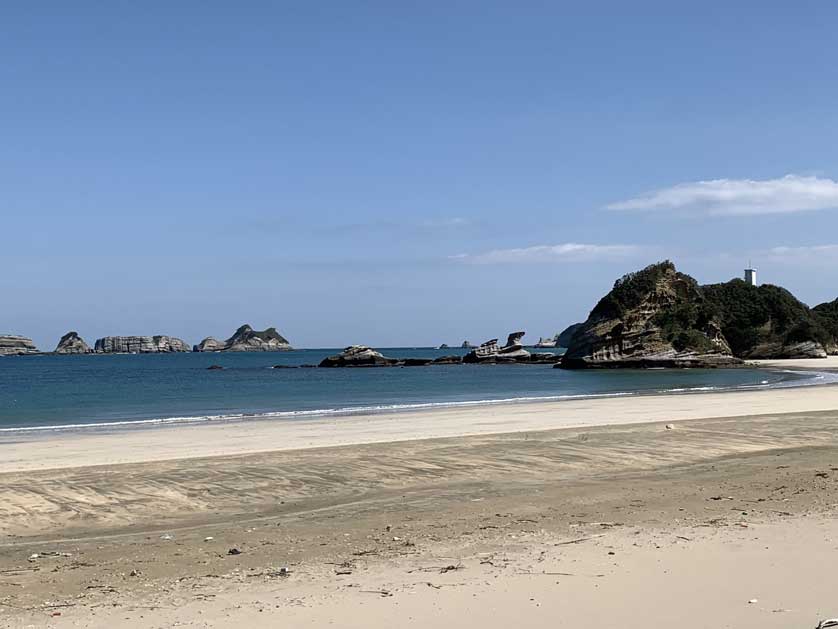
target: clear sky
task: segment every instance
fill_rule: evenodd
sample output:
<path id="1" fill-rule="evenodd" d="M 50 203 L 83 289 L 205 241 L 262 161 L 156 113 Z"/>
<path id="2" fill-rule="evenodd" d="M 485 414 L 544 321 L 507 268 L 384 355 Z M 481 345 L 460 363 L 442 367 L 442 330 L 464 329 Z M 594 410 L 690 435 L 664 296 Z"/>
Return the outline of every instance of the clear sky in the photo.
<path id="1" fill-rule="evenodd" d="M 108 334 L 172 334 L 194 343 L 207 335 L 226 338 L 239 324 L 275 325 L 298 347 L 478 342 L 523 328 L 532 340 L 582 318 L 619 275 L 666 257 L 703 282 L 728 280 L 752 259 L 762 280 L 785 285 L 810 305 L 838 297 L 838 4 L 831 2 L 246 2 L 78 2 L 3 3 L 0 20 L 0 332 L 25 334 L 47 350 L 70 328 L 89 340 Z"/>

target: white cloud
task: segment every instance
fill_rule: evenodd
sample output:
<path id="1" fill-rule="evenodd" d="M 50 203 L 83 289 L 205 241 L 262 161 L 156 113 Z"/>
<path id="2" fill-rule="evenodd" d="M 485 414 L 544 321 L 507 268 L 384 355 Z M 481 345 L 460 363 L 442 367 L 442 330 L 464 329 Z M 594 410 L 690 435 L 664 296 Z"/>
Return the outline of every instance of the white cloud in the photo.
<path id="1" fill-rule="evenodd" d="M 472 264 L 498 264 L 566 262 L 587 261 L 610 258 L 622 258 L 634 255 L 640 251 L 639 247 L 632 245 L 605 245 L 570 243 L 565 243 L 554 245 L 540 245 L 523 248 L 499 249 L 477 254 L 461 254 L 450 256 L 450 259 Z"/>
<path id="2" fill-rule="evenodd" d="M 838 244 L 824 244 L 826 245 L 802 246 L 780 246 L 772 248 L 767 252 L 770 256 L 784 260 L 815 260 L 834 259 L 838 254 Z"/>
<path id="3" fill-rule="evenodd" d="M 789 174 L 781 178 L 764 180 L 747 180 L 721 179 L 680 184 L 655 191 L 639 197 L 610 204 L 606 209 L 630 211 L 678 211 L 690 213 L 722 216 L 727 215 L 745 215 L 774 214 L 831 209 L 838 209 L 838 183 L 832 179 Z"/>

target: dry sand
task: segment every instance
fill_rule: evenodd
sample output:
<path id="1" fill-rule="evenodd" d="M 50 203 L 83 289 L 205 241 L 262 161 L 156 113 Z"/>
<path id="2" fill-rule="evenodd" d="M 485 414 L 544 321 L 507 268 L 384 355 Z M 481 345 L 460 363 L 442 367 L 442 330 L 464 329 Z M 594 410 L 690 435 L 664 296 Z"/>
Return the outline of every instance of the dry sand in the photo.
<path id="1" fill-rule="evenodd" d="M 118 433 L 38 435 L 0 447 L 0 627 L 382 627 L 586 627 L 813 627 L 820 618 L 838 615 L 834 570 L 838 557 L 838 387 L 517 405 L 299 423 L 287 429 L 264 422 L 122 431 Z"/>

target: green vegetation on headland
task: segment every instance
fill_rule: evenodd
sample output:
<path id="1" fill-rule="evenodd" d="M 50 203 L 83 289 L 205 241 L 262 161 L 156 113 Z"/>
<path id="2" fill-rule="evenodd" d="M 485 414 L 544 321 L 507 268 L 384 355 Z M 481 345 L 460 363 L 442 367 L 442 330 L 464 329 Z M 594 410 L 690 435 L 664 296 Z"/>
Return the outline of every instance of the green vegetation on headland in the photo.
<path id="1" fill-rule="evenodd" d="M 754 287 L 739 278 L 725 283 L 702 286 L 703 292 L 713 305 L 720 319 L 723 333 L 728 341 L 734 354 L 745 358 L 780 357 L 794 352 L 793 348 L 803 344 L 815 344 L 824 350 L 833 344 L 833 337 L 817 313 L 797 299 L 786 289 L 768 284 Z"/>

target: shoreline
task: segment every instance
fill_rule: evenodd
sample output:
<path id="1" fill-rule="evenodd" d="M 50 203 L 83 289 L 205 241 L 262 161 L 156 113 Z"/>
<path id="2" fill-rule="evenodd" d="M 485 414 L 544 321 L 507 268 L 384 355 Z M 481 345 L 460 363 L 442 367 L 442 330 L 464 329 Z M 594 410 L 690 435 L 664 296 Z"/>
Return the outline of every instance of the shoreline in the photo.
<path id="1" fill-rule="evenodd" d="M 29 433 L 37 434 L 64 433 L 91 431 L 100 432 L 149 429 L 170 426 L 192 426 L 210 423 L 235 423 L 240 422 L 321 420 L 336 418 L 374 416 L 386 414 L 418 413 L 509 405 L 551 403 L 619 398 L 631 398 L 716 393 L 729 393 L 820 386 L 838 384 L 838 356 L 825 359 L 757 360 L 732 369 L 746 368 L 773 373 L 808 374 L 809 378 L 797 380 L 744 385 L 718 386 L 699 386 L 680 388 L 647 389 L 559 395 L 543 395 L 470 400 L 417 402 L 402 404 L 388 404 L 348 407 L 250 412 L 232 412 L 221 414 L 202 414 L 120 419 L 62 424 L 10 426 L 0 427 L 0 444 L 5 435 L 26 437 Z M 830 375 L 835 381 L 822 383 L 812 381 Z"/>
<path id="2" fill-rule="evenodd" d="M 146 424 L 133 428 L 129 423 L 114 429 L 51 431 L 20 431 L 0 433 L 0 473 L 214 457 L 420 440 L 547 431 L 555 429 L 622 425 L 805 412 L 838 411 L 838 383 L 757 390 L 640 395 L 541 402 L 507 403 L 353 415 L 310 417 L 282 421 L 258 419 L 194 423 Z"/>

